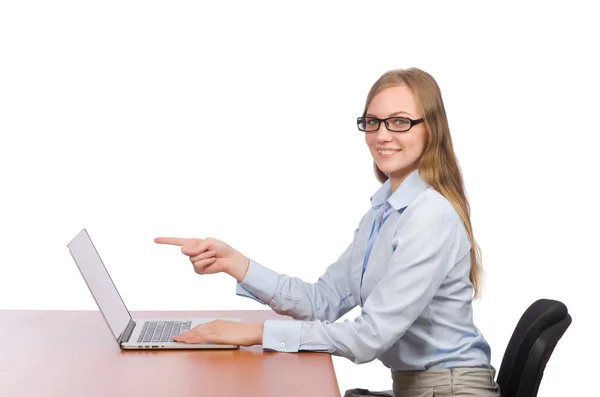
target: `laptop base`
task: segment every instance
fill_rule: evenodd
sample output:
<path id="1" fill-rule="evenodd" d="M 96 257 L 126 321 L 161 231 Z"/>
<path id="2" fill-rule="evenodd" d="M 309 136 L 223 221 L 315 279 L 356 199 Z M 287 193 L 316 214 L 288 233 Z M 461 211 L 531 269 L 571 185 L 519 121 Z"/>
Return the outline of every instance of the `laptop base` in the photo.
<path id="1" fill-rule="evenodd" d="M 202 324 L 217 320 L 240 322 L 243 320 L 236 318 L 195 318 L 184 317 L 180 318 L 134 318 L 136 324 L 128 342 L 121 342 L 121 348 L 125 350 L 137 350 L 142 349 L 146 350 L 153 349 L 187 350 L 214 349 L 238 349 L 239 345 L 220 344 L 212 343 L 196 343 L 196 344 L 172 341 L 168 341 L 163 338 L 155 337 L 151 339 L 146 338 L 142 340 L 141 333 L 149 329 L 144 324 L 156 322 L 165 322 L 172 324 L 191 322 L 190 329 Z M 159 329 L 155 334 L 159 334 L 158 331 L 167 332 Z"/>

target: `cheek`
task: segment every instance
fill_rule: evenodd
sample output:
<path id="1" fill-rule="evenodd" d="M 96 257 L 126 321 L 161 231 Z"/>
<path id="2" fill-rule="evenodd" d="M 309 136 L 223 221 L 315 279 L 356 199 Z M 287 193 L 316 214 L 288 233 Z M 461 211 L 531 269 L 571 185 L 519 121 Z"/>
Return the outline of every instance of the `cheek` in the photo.
<path id="1" fill-rule="evenodd" d="M 373 134 L 365 134 L 365 142 L 370 149 L 374 144 L 375 141 L 373 137 Z"/>
<path id="2" fill-rule="evenodd" d="M 425 128 L 421 128 L 421 132 L 419 135 L 419 146 L 422 148 L 424 148 L 428 140 L 428 135 L 429 135 Z"/>
<path id="3" fill-rule="evenodd" d="M 425 146 L 427 137 L 425 133 L 413 134 L 405 136 L 399 142 L 404 145 L 404 147 L 417 151 L 422 151 Z"/>

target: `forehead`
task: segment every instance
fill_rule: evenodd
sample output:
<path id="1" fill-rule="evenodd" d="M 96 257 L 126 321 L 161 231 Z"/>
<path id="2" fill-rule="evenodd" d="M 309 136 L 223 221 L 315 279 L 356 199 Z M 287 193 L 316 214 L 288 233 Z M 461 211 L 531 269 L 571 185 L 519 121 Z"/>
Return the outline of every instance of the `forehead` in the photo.
<path id="1" fill-rule="evenodd" d="M 390 87 L 383 90 L 374 96 L 368 107 L 367 112 L 368 113 L 383 117 L 393 113 L 403 111 L 415 116 L 419 113 L 418 109 L 419 109 L 418 103 L 412 91 L 405 85 L 401 85 L 399 86 Z"/>

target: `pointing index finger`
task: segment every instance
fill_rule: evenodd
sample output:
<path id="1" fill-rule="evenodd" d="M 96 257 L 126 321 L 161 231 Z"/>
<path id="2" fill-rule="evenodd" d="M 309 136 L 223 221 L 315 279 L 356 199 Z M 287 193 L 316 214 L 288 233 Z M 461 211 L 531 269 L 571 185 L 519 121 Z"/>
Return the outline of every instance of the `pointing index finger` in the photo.
<path id="1" fill-rule="evenodd" d="M 164 244 L 182 246 L 190 241 L 191 240 L 187 238 L 169 237 L 159 237 L 154 239 L 154 241 L 159 244 Z"/>

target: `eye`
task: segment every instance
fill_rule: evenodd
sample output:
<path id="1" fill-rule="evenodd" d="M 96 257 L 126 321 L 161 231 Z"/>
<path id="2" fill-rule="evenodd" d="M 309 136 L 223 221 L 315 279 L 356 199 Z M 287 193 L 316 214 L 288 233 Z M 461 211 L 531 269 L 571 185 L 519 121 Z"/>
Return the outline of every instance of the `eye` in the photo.
<path id="1" fill-rule="evenodd" d="M 367 118 L 366 120 L 366 124 L 369 125 L 376 125 L 378 122 L 378 120 L 373 118 Z"/>
<path id="2" fill-rule="evenodd" d="M 395 125 L 405 125 L 410 124 L 410 121 L 408 119 L 404 118 L 394 118 L 390 120 L 391 123 Z"/>

